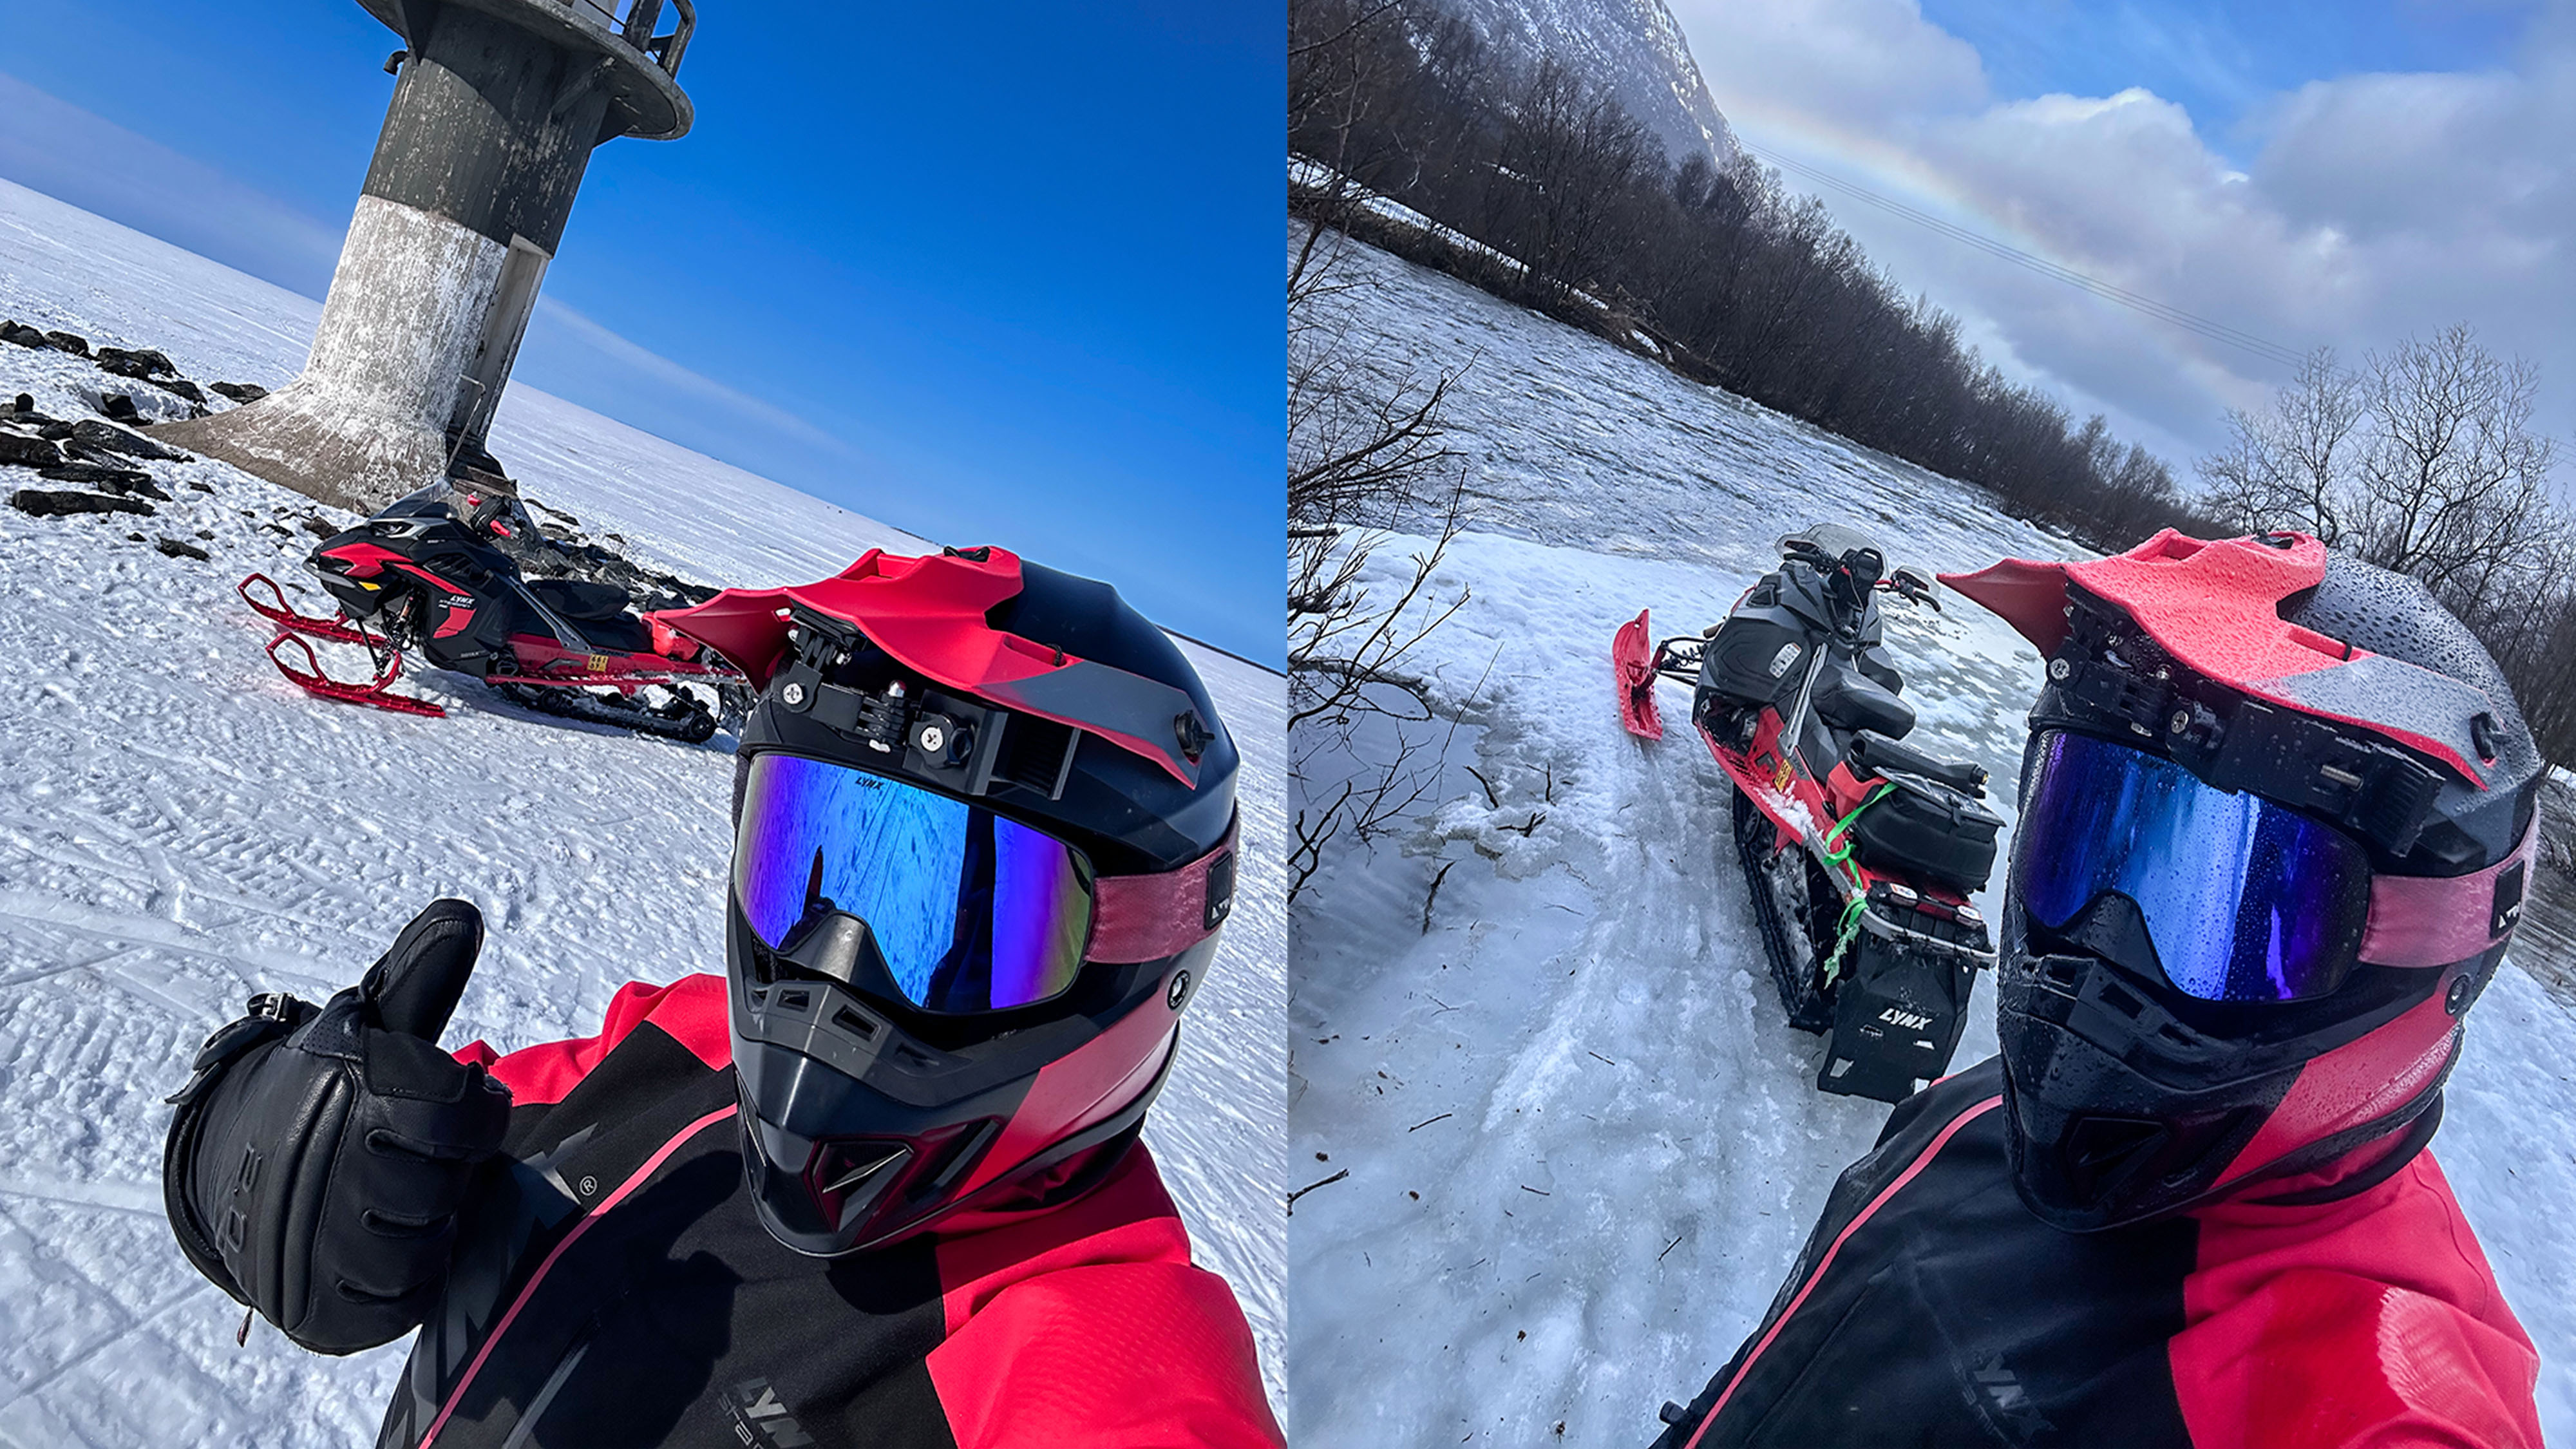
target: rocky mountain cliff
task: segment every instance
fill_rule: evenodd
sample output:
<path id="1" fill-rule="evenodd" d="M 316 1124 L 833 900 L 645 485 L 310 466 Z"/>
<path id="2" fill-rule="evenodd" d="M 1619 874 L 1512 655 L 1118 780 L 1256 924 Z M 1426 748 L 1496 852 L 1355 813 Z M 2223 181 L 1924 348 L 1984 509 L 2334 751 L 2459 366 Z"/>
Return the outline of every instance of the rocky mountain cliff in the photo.
<path id="1" fill-rule="evenodd" d="M 1678 24 L 1662 0 L 1450 0 L 1489 40 L 1529 56 L 1550 56 L 1610 91 L 1658 138 L 1675 161 L 1701 150 L 1722 165 L 1731 160 L 1736 144 L 1726 121 L 1716 106 Z"/>

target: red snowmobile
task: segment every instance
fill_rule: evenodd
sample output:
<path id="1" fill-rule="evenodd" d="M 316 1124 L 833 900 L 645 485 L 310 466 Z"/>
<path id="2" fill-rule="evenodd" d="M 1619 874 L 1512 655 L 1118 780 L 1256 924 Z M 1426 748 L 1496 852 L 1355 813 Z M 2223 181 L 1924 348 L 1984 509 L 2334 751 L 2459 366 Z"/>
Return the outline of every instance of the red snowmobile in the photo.
<path id="1" fill-rule="evenodd" d="M 673 631 L 654 613 L 632 613 L 629 592 L 611 583 L 528 577 L 496 541 L 528 536 L 527 515 L 504 498 L 459 497 L 460 509 L 424 491 L 319 544 L 308 561 L 340 609 L 331 619 L 298 613 L 270 577 L 255 572 L 236 586 L 245 603 L 279 629 L 267 652 L 286 678 L 315 695 L 405 713 L 443 717 L 440 704 L 389 692 L 411 650 L 435 667 L 473 675 L 514 704 L 696 744 L 712 737 L 723 716 L 738 717 L 751 696 L 739 673 L 717 655 Z M 363 684 L 332 679 L 314 654 L 313 639 L 364 647 L 376 673 Z"/>
<path id="2" fill-rule="evenodd" d="M 1866 535 L 1839 525 L 1820 525 L 1780 540 L 1781 568 L 1754 583 L 1719 626 L 1651 645 L 1647 611 L 1619 629 L 1613 646 L 1623 720 L 1632 735 L 1659 740 L 1663 730 L 1654 695 L 1658 677 L 1694 686 L 1691 720 L 1734 785 L 1734 838 L 1775 982 L 1792 1027 L 1829 1035 L 1818 1088 L 1894 1102 L 1945 1074 L 1961 1033 L 1975 971 L 1996 959 L 1988 925 L 1967 898 L 1990 876 L 2002 820 L 1981 804 L 1988 773 L 1977 764 L 1936 759 L 1899 742 L 1916 721 L 1884 646 L 1876 595 L 1890 593 L 1939 609 L 1936 585 L 1910 567 L 1887 572 L 1884 553 Z"/>

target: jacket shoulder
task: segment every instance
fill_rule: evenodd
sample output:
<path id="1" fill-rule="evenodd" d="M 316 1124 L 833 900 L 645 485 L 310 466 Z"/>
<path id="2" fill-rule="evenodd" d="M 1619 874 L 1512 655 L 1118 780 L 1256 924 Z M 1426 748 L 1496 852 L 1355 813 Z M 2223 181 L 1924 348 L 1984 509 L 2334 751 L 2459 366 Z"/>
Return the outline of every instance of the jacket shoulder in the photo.
<path id="1" fill-rule="evenodd" d="M 561 1101 L 607 1057 L 640 1029 L 649 1026 L 681 1046 L 707 1068 L 720 1071 L 731 1064 L 725 977 L 699 972 L 662 985 L 638 981 L 622 985 L 610 1002 L 597 1035 L 540 1044 L 501 1054 L 479 1039 L 454 1053 L 461 1062 L 484 1065 L 493 1077 L 511 1089 L 515 1106 L 548 1105 Z"/>
<path id="2" fill-rule="evenodd" d="M 2537 1353 L 2500 1293 L 2487 1262 L 2429 1151 L 2385 1182 L 2352 1199 L 2302 1209 L 2233 1202 L 2199 1214 L 2199 1264 L 2186 1289 L 2187 1328 L 2170 1344 L 2175 1379 L 2195 1443 L 2259 1443 L 2292 1449 L 2366 1441 L 2536 1449 L 2542 1443 L 2536 1408 Z"/>
<path id="3" fill-rule="evenodd" d="M 1285 1442 L 1264 1396 L 1249 1325 L 1225 1279 L 1191 1263 L 1187 1235 L 1144 1147 L 1138 1142 L 1098 1188 L 1061 1207 L 984 1230 L 941 1239 L 937 1249 L 947 1338 L 929 1357 L 930 1376 L 961 1449 L 1064 1444 L 1274 1446 Z"/>

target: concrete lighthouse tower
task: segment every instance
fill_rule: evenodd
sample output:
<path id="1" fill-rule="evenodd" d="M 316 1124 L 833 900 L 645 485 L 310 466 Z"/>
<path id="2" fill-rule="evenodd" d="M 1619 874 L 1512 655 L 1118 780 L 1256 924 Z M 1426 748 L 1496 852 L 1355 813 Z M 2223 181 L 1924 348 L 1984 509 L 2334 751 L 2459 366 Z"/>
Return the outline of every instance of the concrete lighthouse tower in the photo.
<path id="1" fill-rule="evenodd" d="M 368 11 L 402 37 L 397 85 L 301 377 L 266 399 L 204 419 L 158 427 L 156 434 L 332 504 L 369 512 L 442 476 L 454 460 L 477 457 L 594 146 L 621 135 L 670 140 L 688 131 L 694 113 L 675 76 L 695 25 L 693 0 L 661 0 L 361 0 Z"/>

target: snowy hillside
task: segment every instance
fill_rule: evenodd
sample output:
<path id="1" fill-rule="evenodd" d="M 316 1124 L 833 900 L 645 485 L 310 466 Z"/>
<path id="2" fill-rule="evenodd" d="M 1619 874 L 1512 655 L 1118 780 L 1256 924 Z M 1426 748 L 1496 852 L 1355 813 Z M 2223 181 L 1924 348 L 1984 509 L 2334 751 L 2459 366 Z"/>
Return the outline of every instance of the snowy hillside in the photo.
<path id="1" fill-rule="evenodd" d="M 1385 374 L 1465 370 L 1451 392 L 1452 436 L 1475 468 L 1476 530 L 1452 545 L 1436 606 L 1473 594 L 1416 659 L 1465 712 L 1432 806 L 1398 845 L 1334 856 L 1294 911 L 1290 1073 L 1293 1185 L 1350 1174 L 1299 1199 L 1290 1222 L 1292 1438 L 1301 1445 L 1647 1443 L 1664 1400 L 1689 1400 L 1760 1319 L 1840 1169 L 1869 1146 L 1888 1109 L 1812 1089 L 1820 1042 L 1783 1024 L 1729 844 L 1727 786 L 1689 730 L 1647 746 L 1621 731 L 1608 650 L 1615 626 L 1650 605 L 1658 634 L 1697 632 L 1775 561 L 1774 538 L 1814 520 L 1877 530 L 1897 561 L 1955 570 L 2009 555 L 2070 557 L 2070 545 L 1999 515 L 1966 488 L 1715 391 L 1458 283 L 1360 247 L 1347 344 Z M 2576 1192 L 2576 1022 L 2519 970 L 2506 970 L 2479 1005 L 2436 1149 L 2513 1305 L 2543 1351 L 2542 1414 L 2552 1438 L 2576 1440 L 2576 1249 L 2561 1221 Z M 1888 606 L 1888 641 L 1923 721 L 1912 741 L 2012 777 L 2039 659 L 2006 625 L 1955 597 L 1945 614 Z M 1981 979 L 1958 1066 L 1993 1052 L 1992 976 Z"/>
<path id="2" fill-rule="evenodd" d="M 211 461 L 145 465 L 175 500 L 150 519 L 0 514 L 0 926 L 0 1445 L 357 1444 L 372 1442 L 403 1346 L 336 1361 L 305 1355 L 262 1326 L 236 1349 L 240 1311 L 186 1266 L 163 1223 L 158 1167 L 170 1093 L 202 1037 L 254 992 L 280 988 L 317 999 L 352 981 L 418 907 L 440 893 L 471 898 L 487 913 L 491 940 L 448 1039 L 512 1047 L 593 1031 L 619 983 L 721 969 L 731 738 L 693 748 L 545 719 L 505 706 L 468 681 L 431 673 L 401 685 L 448 704 L 444 721 L 386 714 L 311 700 L 277 677 L 259 651 L 269 635 L 231 596 L 232 581 L 255 568 L 296 586 L 311 538 L 262 528 L 310 510 L 304 500 Z M 1190 647 L 1243 751 L 1244 872 L 1239 904 L 1148 1133 L 1206 1263 L 1231 1279 L 1253 1322 L 1275 1399 L 1280 1394 L 1284 1239 L 1275 1195 L 1283 1170 L 1282 695 L 1276 675 Z M 502 408 L 493 443 L 538 501 L 627 538 L 642 558 L 705 581 L 770 585 L 825 576 L 874 544 L 917 550 L 909 536 L 521 387 Z M 0 315 L 170 354 L 190 377 L 279 385 L 298 369 L 317 305 L 0 181 Z M 0 344 L 0 398 L 29 391 L 46 413 L 83 418 L 104 377 L 80 359 Z M 195 543 L 213 562 L 167 557 L 129 532 Z"/>
<path id="3" fill-rule="evenodd" d="M 1698 152 L 1723 166 L 1732 159 L 1736 143 L 1665 0 L 1453 0 L 1486 39 L 1502 42 L 1524 57 L 1551 56 L 1593 84 L 1608 89 L 1658 139 L 1673 162 Z"/>

